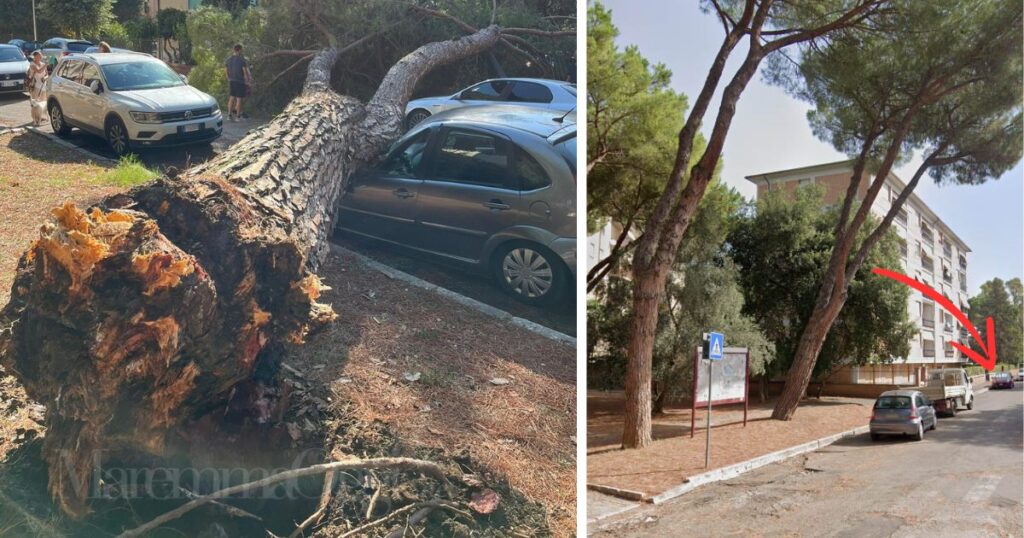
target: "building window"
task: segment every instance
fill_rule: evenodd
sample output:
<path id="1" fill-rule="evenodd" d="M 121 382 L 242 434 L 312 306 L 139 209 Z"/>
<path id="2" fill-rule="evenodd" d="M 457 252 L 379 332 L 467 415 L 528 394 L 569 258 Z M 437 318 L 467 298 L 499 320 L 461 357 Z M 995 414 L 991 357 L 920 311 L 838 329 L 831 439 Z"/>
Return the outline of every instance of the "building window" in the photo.
<path id="1" fill-rule="evenodd" d="M 926 339 L 922 339 L 922 355 L 925 357 L 935 357 L 935 345 L 934 340 Z"/>
<path id="2" fill-rule="evenodd" d="M 930 273 L 934 273 L 934 259 L 927 254 L 923 249 L 921 249 L 920 256 L 921 264 L 924 269 Z"/>
<path id="3" fill-rule="evenodd" d="M 905 209 L 901 208 L 897 213 L 896 220 L 903 225 L 906 226 L 908 221 L 908 214 Z"/>
<path id="4" fill-rule="evenodd" d="M 965 255 L 961 254 L 959 257 L 959 264 L 962 270 L 967 268 L 967 260 Z"/>
<path id="5" fill-rule="evenodd" d="M 934 328 L 935 324 L 935 311 L 934 304 L 930 303 L 921 303 L 921 325 L 927 328 Z"/>
<path id="6" fill-rule="evenodd" d="M 924 240 L 931 246 L 934 242 L 934 236 L 931 228 L 922 218 L 921 223 L 921 235 Z"/>

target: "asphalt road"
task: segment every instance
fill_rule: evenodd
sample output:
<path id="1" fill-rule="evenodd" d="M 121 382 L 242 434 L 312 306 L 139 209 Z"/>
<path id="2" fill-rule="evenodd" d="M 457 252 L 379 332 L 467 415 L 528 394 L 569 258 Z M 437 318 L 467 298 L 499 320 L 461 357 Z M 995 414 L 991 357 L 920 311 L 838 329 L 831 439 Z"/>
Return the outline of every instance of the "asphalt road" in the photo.
<path id="1" fill-rule="evenodd" d="M 245 132 L 261 123 L 256 120 L 246 120 L 237 123 L 225 122 L 225 133 L 212 143 L 168 148 L 154 148 L 136 152 L 140 159 L 146 166 L 161 171 L 173 166 L 180 169 L 186 168 L 193 164 L 204 162 L 244 136 Z M 27 127 L 31 125 L 31 117 L 27 94 L 5 94 L 0 97 L 0 127 Z M 103 138 L 82 131 L 74 128 L 64 140 L 100 157 L 116 160 L 116 156 Z M 39 128 L 42 132 L 53 134 L 47 119 Z"/>
<path id="2" fill-rule="evenodd" d="M 977 396 L 975 410 L 960 412 L 956 418 L 940 418 L 936 432 L 928 432 L 923 442 L 890 438 L 873 444 L 867 434 L 844 440 L 810 454 L 759 469 L 732 480 L 706 486 L 667 503 L 634 510 L 605 525 L 596 536 L 797 536 L 867 538 L 880 537 L 951 537 L 1024 536 L 1022 502 L 1024 494 L 1024 387 L 1018 385 L 1013 391 L 989 391 Z"/>

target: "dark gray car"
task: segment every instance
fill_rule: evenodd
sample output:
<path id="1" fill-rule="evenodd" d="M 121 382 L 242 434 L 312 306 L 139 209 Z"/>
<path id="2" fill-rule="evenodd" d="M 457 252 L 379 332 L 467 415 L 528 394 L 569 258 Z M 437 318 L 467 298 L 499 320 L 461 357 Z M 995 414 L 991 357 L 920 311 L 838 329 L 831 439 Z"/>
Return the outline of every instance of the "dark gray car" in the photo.
<path id="1" fill-rule="evenodd" d="M 576 263 L 576 218 L 575 197 L 576 132 L 575 115 L 521 107 L 485 106 L 452 110 L 427 119 L 397 141 L 379 164 L 360 172 L 350 180 L 340 202 L 339 227 L 344 231 L 401 245 L 468 264 L 491 273 L 502 290 L 529 304 L 548 304 L 573 289 Z"/>
<path id="2" fill-rule="evenodd" d="M 883 392 L 875 402 L 869 427 L 872 440 L 877 440 L 884 434 L 910 435 L 917 440 L 923 440 L 925 430 L 934 430 L 937 425 L 937 414 L 932 404 L 922 392 L 915 390 L 895 390 Z"/>

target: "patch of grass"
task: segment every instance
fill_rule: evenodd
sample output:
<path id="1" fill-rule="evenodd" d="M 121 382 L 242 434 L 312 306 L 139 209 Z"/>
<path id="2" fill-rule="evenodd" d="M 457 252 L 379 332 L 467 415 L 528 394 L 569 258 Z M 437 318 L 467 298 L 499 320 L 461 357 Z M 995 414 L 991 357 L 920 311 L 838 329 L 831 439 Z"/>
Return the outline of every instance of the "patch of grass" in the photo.
<path id="1" fill-rule="evenodd" d="M 158 172 L 148 169 L 134 154 L 130 154 L 121 158 L 115 167 L 98 176 L 97 180 L 101 183 L 114 186 L 123 187 L 132 187 L 154 179 L 159 176 Z"/>

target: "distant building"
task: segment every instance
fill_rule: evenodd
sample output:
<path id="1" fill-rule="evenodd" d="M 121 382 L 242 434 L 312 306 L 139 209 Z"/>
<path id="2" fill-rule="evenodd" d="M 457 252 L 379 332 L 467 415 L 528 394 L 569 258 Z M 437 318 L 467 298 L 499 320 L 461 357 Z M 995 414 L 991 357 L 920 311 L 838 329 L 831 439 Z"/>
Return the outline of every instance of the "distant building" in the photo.
<path id="1" fill-rule="evenodd" d="M 967 259 L 970 248 L 916 194 L 911 194 L 891 226 L 902 241 L 903 272 L 939 291 L 966 313 L 968 308 Z M 917 326 L 918 334 L 911 342 L 910 354 L 887 365 L 846 368 L 833 375 L 828 383 L 877 384 L 915 384 L 925 378 L 926 368 L 963 367 L 969 360 L 950 344 L 955 341 L 966 343 L 969 337 L 967 332 L 954 317 L 917 291 L 912 291 L 908 306 L 910 318 Z M 747 176 L 757 187 L 758 197 L 776 189 L 792 194 L 800 186 L 814 184 L 824 187 L 824 204 L 829 205 L 841 204 L 845 196 L 853 169 L 853 160 L 831 163 Z M 906 184 L 891 172 L 870 210 L 880 218 L 885 215 Z M 865 177 L 857 196 L 862 201 L 871 179 Z"/>

